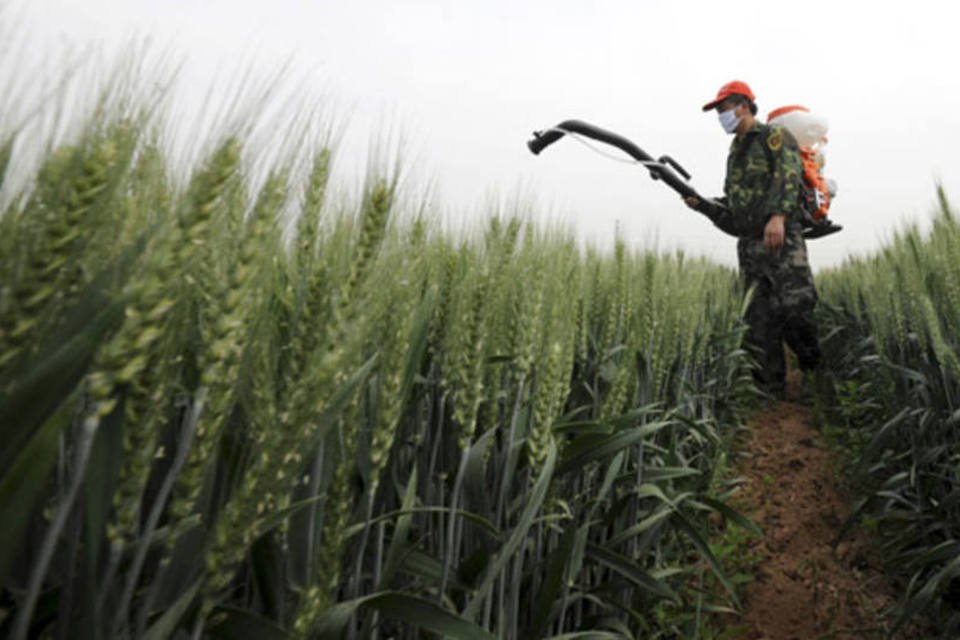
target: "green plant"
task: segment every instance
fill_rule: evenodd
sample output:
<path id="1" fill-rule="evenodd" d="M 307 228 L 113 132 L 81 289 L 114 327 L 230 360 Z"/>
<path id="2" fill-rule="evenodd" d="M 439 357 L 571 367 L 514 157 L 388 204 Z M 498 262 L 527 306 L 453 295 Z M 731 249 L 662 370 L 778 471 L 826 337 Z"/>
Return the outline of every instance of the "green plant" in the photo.
<path id="1" fill-rule="evenodd" d="M 873 256 L 851 260 L 821 277 L 822 313 L 827 339 L 828 366 L 837 378 L 834 396 L 824 404 L 827 431 L 847 455 L 851 480 L 860 498 L 848 526 L 857 520 L 879 537 L 890 574 L 905 592 L 897 611 L 897 628 L 921 611 L 932 618 L 945 637 L 954 637 L 960 628 L 960 605 L 955 588 L 959 549 L 954 542 L 960 535 L 960 513 L 954 501 L 958 491 L 956 417 L 960 388 L 957 333 L 960 309 L 957 288 L 960 227 L 943 190 L 938 188 L 938 208 L 929 235 L 923 236 L 915 226 L 899 232 L 885 248 Z"/>
<path id="2" fill-rule="evenodd" d="M 524 211 L 493 212 L 481 236 L 447 234 L 403 199 L 398 172 L 372 170 L 361 198 L 330 201 L 330 139 L 309 140 L 268 162 L 241 125 L 213 137 L 196 167 L 173 166 L 154 105 L 144 105 L 142 117 L 98 109 L 81 129 L 80 142 L 52 148 L 24 197 L 0 218 L 0 270 L 17 285 L 0 290 L 0 519 L 15 524 L 0 531 L 0 632 L 17 640 L 39 634 L 121 638 L 230 637 L 417 637 L 424 631 L 466 638 L 673 637 L 689 635 L 700 612 L 737 602 L 736 538 L 710 545 L 711 514 L 739 518 L 717 495 L 716 468 L 753 392 L 742 349 L 742 295 L 732 270 L 686 256 L 631 250 L 621 239 L 611 254 L 580 247 L 570 234 L 524 222 Z M 702 582 L 718 587 L 705 601 Z"/>

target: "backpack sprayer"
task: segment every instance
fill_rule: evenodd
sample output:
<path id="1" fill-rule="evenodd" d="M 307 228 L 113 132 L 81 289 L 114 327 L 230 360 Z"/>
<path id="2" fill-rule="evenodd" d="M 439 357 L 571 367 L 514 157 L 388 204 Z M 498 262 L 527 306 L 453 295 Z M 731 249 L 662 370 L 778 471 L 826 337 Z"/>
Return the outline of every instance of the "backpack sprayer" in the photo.
<path id="1" fill-rule="evenodd" d="M 618 148 L 648 169 L 652 179 L 662 181 L 685 198 L 694 198 L 707 203 L 716 211 L 725 211 L 728 207 L 720 200 L 704 198 L 689 183 L 691 176 L 682 166 L 669 156 L 665 155 L 656 160 L 631 141 L 617 134 L 578 120 L 566 120 L 549 129 L 534 132 L 532 139 L 527 142 L 528 149 L 535 155 L 567 134 L 577 134 Z M 803 221 L 803 236 L 808 239 L 818 238 L 840 231 L 842 227 L 831 222 L 823 215 L 817 219 L 804 207 L 806 214 Z M 726 229 L 720 227 L 724 232 L 737 235 Z M 713 216 L 705 213 L 712 221 Z"/>

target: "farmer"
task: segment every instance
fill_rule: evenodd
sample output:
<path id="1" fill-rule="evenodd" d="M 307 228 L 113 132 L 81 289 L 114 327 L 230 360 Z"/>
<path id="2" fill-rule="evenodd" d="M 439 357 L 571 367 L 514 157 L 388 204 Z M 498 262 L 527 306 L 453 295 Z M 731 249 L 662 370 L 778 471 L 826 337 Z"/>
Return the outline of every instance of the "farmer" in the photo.
<path id="1" fill-rule="evenodd" d="M 787 130 L 765 125 L 755 118 L 757 111 L 753 93 L 745 82 L 733 81 L 721 87 L 715 99 L 703 106 L 703 111 L 716 110 L 725 133 L 735 134 L 729 151 L 723 197 L 727 210 L 696 198 L 684 198 L 687 205 L 711 218 L 717 226 L 737 236 L 739 268 L 743 282 L 754 292 L 747 310 L 747 342 L 759 365 L 754 377 L 762 388 L 774 396 L 783 397 L 785 386 L 784 341 L 797 356 L 801 370 L 806 372 L 818 369 L 821 359 L 814 309 L 818 296 L 814 284 L 801 227 L 801 160 L 796 142 Z"/>

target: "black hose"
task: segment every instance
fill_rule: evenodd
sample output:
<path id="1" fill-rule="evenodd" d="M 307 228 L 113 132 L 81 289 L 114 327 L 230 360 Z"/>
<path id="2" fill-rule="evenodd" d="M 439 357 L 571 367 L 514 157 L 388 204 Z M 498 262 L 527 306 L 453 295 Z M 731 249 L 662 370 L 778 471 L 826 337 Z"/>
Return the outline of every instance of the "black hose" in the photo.
<path id="1" fill-rule="evenodd" d="M 575 133 L 618 148 L 645 166 L 650 172 L 652 178 L 662 180 L 684 197 L 693 197 L 703 200 L 693 187 L 677 174 L 670 165 L 656 160 L 631 141 L 617 134 L 578 120 L 567 120 L 550 129 L 533 133 L 534 137 L 526 143 L 531 152 L 537 155 L 545 148 L 558 140 L 566 133 Z"/>
<path id="2" fill-rule="evenodd" d="M 529 149 L 535 156 L 568 133 L 579 134 L 589 138 L 618 148 L 645 166 L 654 180 L 661 180 L 685 198 L 695 198 L 705 204 L 701 212 L 708 216 L 720 229 L 732 235 L 740 235 L 723 224 L 718 224 L 720 218 L 727 218 L 725 205 L 712 199 L 707 199 L 700 195 L 685 179 L 680 177 L 677 171 L 689 180 L 689 174 L 671 158 L 664 156 L 658 162 L 634 143 L 622 136 L 579 120 L 566 120 L 550 129 L 534 132 L 533 137 L 526 143 Z M 805 225 L 803 236 L 808 239 L 814 239 L 840 231 L 842 227 L 826 220 L 818 222 L 811 221 Z"/>

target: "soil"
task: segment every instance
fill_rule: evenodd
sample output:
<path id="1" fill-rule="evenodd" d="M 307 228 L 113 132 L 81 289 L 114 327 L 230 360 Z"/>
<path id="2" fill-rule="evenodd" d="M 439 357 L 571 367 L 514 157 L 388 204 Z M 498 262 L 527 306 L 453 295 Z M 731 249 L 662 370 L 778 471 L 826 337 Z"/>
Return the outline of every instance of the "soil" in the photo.
<path id="1" fill-rule="evenodd" d="M 799 640 L 881 638 L 891 623 L 879 614 L 895 602 L 895 595 L 879 571 L 880 564 L 864 533 L 853 531 L 835 546 L 835 537 L 849 513 L 848 498 L 841 489 L 840 472 L 820 433 L 812 426 L 812 409 L 797 401 L 798 379 L 790 377 L 787 401 L 776 403 L 752 417 L 738 465 L 740 475 L 745 481 L 735 505 L 763 529 L 765 537 L 752 539 L 750 553 L 760 558 L 753 581 L 745 588 L 743 616 L 729 622 L 741 632 L 733 637 L 748 640 Z M 904 638 L 921 638 L 910 631 Z"/>

